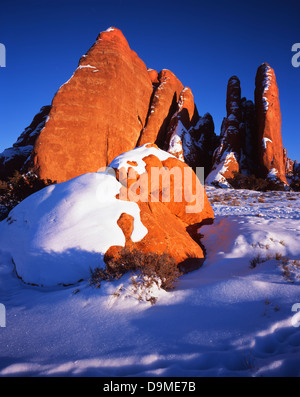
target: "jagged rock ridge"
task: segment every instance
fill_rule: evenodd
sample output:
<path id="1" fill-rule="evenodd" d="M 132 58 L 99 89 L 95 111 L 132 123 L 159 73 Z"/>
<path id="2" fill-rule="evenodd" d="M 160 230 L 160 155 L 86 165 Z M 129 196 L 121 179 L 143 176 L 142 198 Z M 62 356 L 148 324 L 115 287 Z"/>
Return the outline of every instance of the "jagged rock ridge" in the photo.
<path id="1" fill-rule="evenodd" d="M 115 28 L 110 28 L 98 35 L 96 42 L 80 60 L 77 68 L 70 79 L 58 90 L 50 106 L 42 108 L 31 125 L 21 135 L 15 144 L 0 155 L 0 172 L 2 180 L 11 175 L 15 169 L 24 172 L 30 169 L 43 179 L 64 181 L 87 172 L 95 172 L 101 167 L 106 166 L 118 155 L 146 143 L 155 143 L 160 148 L 167 151 L 193 168 L 204 167 L 206 183 L 221 186 L 229 186 L 228 180 L 237 172 L 287 183 L 294 178 L 294 168 L 282 146 L 279 94 L 274 70 L 266 63 L 258 68 L 255 83 L 255 102 L 241 97 L 241 84 L 237 76 L 232 76 L 228 82 L 226 98 L 226 116 L 223 121 L 220 136 L 216 135 L 212 116 L 208 113 L 201 117 L 196 107 L 191 89 L 184 86 L 172 72 L 166 69 L 159 72 L 148 68 L 130 47 L 121 31 Z"/>

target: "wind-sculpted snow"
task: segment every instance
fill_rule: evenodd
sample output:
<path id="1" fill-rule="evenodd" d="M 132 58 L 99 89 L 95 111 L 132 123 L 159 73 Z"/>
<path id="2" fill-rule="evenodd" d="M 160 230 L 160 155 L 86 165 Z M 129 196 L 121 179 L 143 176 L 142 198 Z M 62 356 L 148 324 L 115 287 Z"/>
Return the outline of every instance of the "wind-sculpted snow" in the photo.
<path id="1" fill-rule="evenodd" d="M 261 377 L 300 376 L 300 327 L 295 326 L 300 322 L 299 314 L 292 310 L 299 301 L 300 276 L 299 265 L 300 255 L 299 194 L 283 192 L 261 193 L 235 190 L 206 188 L 216 215 L 214 224 L 200 229 L 204 235 L 203 242 L 207 251 L 207 258 L 202 268 L 181 277 L 179 283 L 173 291 L 155 290 L 157 301 L 155 305 L 139 300 L 130 287 L 130 275 L 113 282 L 103 282 L 101 289 L 91 289 L 86 281 L 67 288 L 43 290 L 23 285 L 12 272 L 10 256 L 2 252 L 0 258 L 0 301 L 7 307 L 7 328 L 1 328 L 0 376 L 184 376 L 234 376 Z M 264 259 L 252 268 L 250 261 L 259 255 Z M 280 213 L 280 219 L 270 215 L 272 208 Z M 249 212 L 240 215 L 239 209 Z"/>

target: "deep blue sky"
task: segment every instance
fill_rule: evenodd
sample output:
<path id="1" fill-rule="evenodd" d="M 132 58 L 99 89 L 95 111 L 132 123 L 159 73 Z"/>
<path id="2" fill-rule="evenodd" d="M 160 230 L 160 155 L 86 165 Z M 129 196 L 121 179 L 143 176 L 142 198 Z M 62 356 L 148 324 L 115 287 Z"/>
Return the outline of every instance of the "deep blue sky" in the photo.
<path id="1" fill-rule="evenodd" d="M 261 63 L 268 62 L 275 70 L 280 94 L 283 142 L 290 158 L 300 160 L 300 109 L 299 105 L 300 85 L 300 68 L 294 68 L 291 63 L 292 53 L 291 48 L 294 43 L 300 42 L 300 0 L 271 1 L 267 0 L 236 1 L 168 0 L 80 0 L 40 1 L 0 0 L 0 42 L 6 45 L 6 68 L 0 68 L 0 151 L 14 143 L 16 139 L 43 105 L 49 104 L 58 88 L 70 77 L 77 66 L 79 59 L 93 44 L 99 32 L 113 26 L 122 30 L 131 47 L 149 67 L 158 70 L 171 69 L 184 85 L 192 89 L 199 114 L 210 112 L 214 119 L 216 131 L 219 135 L 222 118 L 226 115 L 225 101 L 227 81 L 234 74 L 241 79 L 242 95 L 253 100 L 256 69 Z"/>

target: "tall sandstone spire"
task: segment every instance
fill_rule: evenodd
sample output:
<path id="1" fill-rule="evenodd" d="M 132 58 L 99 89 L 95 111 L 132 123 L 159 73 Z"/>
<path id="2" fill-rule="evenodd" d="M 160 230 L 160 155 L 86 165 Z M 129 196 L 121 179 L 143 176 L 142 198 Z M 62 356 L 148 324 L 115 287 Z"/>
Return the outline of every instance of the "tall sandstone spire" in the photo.
<path id="1" fill-rule="evenodd" d="M 264 178 L 272 178 L 286 183 L 285 170 L 285 164 L 282 140 L 281 131 L 281 115 L 278 88 L 274 71 L 266 62 L 258 68 L 255 81 L 255 99 L 256 113 L 258 132 L 258 156 L 260 168 L 260 176 Z"/>
<path id="2" fill-rule="evenodd" d="M 264 63 L 258 68 L 255 81 L 255 104 L 251 101 L 241 97 L 240 81 L 235 75 L 228 80 L 226 103 L 227 116 L 223 121 L 221 131 L 221 141 L 214 153 L 212 170 L 206 179 L 206 183 L 221 186 L 229 186 L 228 179 L 234 176 L 234 172 L 239 172 L 245 175 L 251 175 L 279 182 L 287 183 L 285 174 L 286 172 L 287 156 L 283 148 L 281 132 L 281 115 L 279 99 L 279 94 L 274 71 L 268 64 Z"/>
<path id="3" fill-rule="evenodd" d="M 226 116 L 223 121 L 220 136 L 215 135 L 213 118 L 207 112 L 202 118 L 198 112 L 191 89 L 184 86 L 172 72 L 166 69 L 159 72 L 147 68 L 145 64 L 129 46 L 121 31 L 115 28 L 110 28 L 98 35 L 96 42 L 80 60 L 77 68 L 69 80 L 59 88 L 50 106 L 44 107 L 14 145 L 0 154 L 0 176 L 5 180 L 17 170 L 21 172 L 33 171 L 41 178 L 61 182 L 108 165 L 116 156 L 147 143 L 156 144 L 193 168 L 204 167 L 206 183 L 221 186 L 230 186 L 227 180 L 234 176 L 235 172 L 287 183 L 285 173 L 289 175 L 289 181 L 294 170 L 283 149 L 281 133 L 281 117 L 278 88 L 274 71 L 266 62 L 258 68 L 255 83 L 255 103 L 241 96 L 241 85 L 237 76 L 232 76 L 228 81 L 226 97 Z"/>
<path id="4" fill-rule="evenodd" d="M 234 172 L 238 172 L 240 168 L 239 164 L 241 149 L 241 139 L 240 128 L 242 112 L 241 114 L 241 92 L 240 81 L 236 76 L 232 76 L 228 82 L 227 88 L 226 103 L 227 117 L 223 120 L 221 132 L 221 141 L 213 156 L 213 166 L 211 171 L 205 180 L 209 184 L 214 184 L 220 186 L 229 186 L 227 179 L 234 176 Z"/>

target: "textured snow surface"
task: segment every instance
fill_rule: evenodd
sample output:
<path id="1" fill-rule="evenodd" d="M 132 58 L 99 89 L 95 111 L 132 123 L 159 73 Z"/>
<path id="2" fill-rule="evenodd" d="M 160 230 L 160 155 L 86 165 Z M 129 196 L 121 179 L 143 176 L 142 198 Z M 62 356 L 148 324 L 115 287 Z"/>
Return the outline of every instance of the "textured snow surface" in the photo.
<path id="1" fill-rule="evenodd" d="M 158 288 L 152 292 L 158 298 L 155 305 L 139 300 L 130 287 L 129 275 L 114 282 L 103 282 L 100 289 L 92 289 L 85 281 L 69 287 L 43 288 L 24 285 L 15 275 L 10 255 L 2 251 L 0 255 L 0 302 L 6 306 L 7 320 L 6 328 L 0 328 L 0 376 L 181 376 L 185 377 L 202 376 L 300 376 L 300 327 L 295 326 L 300 321 L 299 314 L 292 311 L 293 305 L 300 301 L 300 271 L 293 261 L 300 258 L 300 194 L 284 192 L 257 193 L 244 190 L 218 189 L 207 187 L 207 193 L 215 212 L 216 218 L 214 224 L 200 228 L 207 254 L 207 258 L 202 268 L 181 277 L 174 291 L 166 292 Z M 250 269 L 250 260 L 259 254 L 269 259 Z M 273 258 L 276 253 L 287 257 L 288 274 L 284 269 L 281 261 Z"/>

